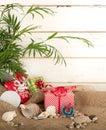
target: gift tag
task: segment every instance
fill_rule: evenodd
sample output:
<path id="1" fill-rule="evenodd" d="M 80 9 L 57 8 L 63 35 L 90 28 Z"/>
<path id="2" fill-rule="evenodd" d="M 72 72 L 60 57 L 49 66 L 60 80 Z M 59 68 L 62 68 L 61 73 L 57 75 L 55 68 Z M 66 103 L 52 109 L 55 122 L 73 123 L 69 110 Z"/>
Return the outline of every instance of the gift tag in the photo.
<path id="1" fill-rule="evenodd" d="M 5 91 L 0 97 L 0 99 L 16 107 L 18 107 L 21 101 L 20 96 L 14 91 Z"/>

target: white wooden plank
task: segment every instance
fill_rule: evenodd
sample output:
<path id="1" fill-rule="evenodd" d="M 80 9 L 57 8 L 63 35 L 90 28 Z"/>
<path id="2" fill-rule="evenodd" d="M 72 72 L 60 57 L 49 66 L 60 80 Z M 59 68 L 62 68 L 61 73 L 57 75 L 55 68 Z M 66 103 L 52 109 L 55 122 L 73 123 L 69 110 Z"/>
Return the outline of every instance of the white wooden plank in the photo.
<path id="1" fill-rule="evenodd" d="M 101 60 L 99 59 L 67 59 L 67 67 L 66 67 L 63 65 L 54 65 L 52 59 L 23 59 L 23 62 L 27 70 L 29 75 L 32 76 L 44 76 L 45 80 L 48 82 L 75 82 L 73 83 L 82 82 L 106 82 L 106 60 L 102 59 Z"/>
<path id="2" fill-rule="evenodd" d="M 66 8 L 68 7 L 64 7 L 58 8 L 52 7 L 50 8 L 56 12 L 55 15 L 50 15 L 44 14 L 45 18 L 43 20 L 40 16 L 36 15 L 35 20 L 32 20 L 31 16 L 28 15 L 23 21 L 22 24 L 22 28 L 28 25 L 31 25 L 42 26 L 35 31 L 106 31 L 106 19 L 105 17 L 106 7 L 101 8 L 97 7 L 93 8 L 85 7 L 72 7 Z M 19 19 L 23 17 L 23 14 L 19 12 L 15 12 L 17 16 L 18 15 L 21 14 L 21 16 L 19 16 Z M 25 10 L 29 8 L 24 8 Z"/>
<path id="3" fill-rule="evenodd" d="M 41 26 L 42 27 L 36 30 L 41 31 L 106 31 L 106 18 L 104 17 L 105 15 L 106 9 L 105 7 L 101 8 L 97 7 L 93 8 L 85 7 L 72 7 L 66 8 L 68 7 L 61 8 L 63 7 L 59 8 L 52 7 L 51 9 L 52 9 L 57 13 L 53 16 L 44 14 L 45 18 L 43 20 L 40 16 L 36 15 L 35 22 L 33 19 L 32 21 L 30 16 L 26 17 L 26 18 L 23 22 L 23 26 L 30 24 L 33 24 Z"/>
<path id="4" fill-rule="evenodd" d="M 106 1 L 104 0 L 91 0 L 93 1 L 85 0 L 16 0 L 18 1 L 14 0 L 7 0 L 3 1 L 0 1 L 0 4 L 17 3 L 20 3 L 26 5 L 36 4 L 41 5 L 68 5 L 66 4 L 71 5 L 94 5 L 101 4 L 99 5 L 103 4 L 106 4 Z"/>
<path id="5" fill-rule="evenodd" d="M 73 33 L 74 34 L 70 33 L 61 33 L 56 36 L 69 36 L 80 37 L 85 38 L 91 41 L 94 47 L 89 47 L 84 43 L 82 41 L 76 40 L 71 40 L 70 38 L 69 42 L 71 43 L 67 43 L 66 41 L 57 39 L 51 40 L 45 43 L 48 44 L 55 46 L 61 53 L 62 53 L 64 57 L 73 57 L 71 58 L 76 57 L 74 58 L 81 57 L 89 57 L 93 58 L 91 57 L 102 58 L 106 58 L 106 34 L 102 33 L 104 34 L 86 34 L 88 33 L 84 34 L 78 33 L 77 34 Z M 31 37 L 35 39 L 35 41 L 40 42 L 42 38 L 43 41 L 44 40 L 49 36 L 52 34 L 50 33 L 33 33 Z M 29 42 L 30 44 L 30 39 L 29 41 L 28 37 L 30 37 L 30 35 L 28 35 L 24 37 L 23 38 L 24 43 L 20 42 L 21 45 L 22 43 L 25 47 Z M 39 57 L 38 54 L 37 57 Z M 27 37 L 27 39 L 25 38 Z"/>

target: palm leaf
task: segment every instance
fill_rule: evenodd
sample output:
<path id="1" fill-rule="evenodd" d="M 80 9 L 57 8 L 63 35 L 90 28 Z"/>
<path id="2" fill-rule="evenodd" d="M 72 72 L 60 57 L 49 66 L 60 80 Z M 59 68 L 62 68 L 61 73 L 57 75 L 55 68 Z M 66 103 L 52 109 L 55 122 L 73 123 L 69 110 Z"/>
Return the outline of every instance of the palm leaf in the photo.
<path id="1" fill-rule="evenodd" d="M 80 40 L 88 45 L 89 48 L 90 46 L 93 47 L 93 46 L 92 42 L 85 38 L 78 37 L 70 36 L 55 36 L 57 37 L 53 37 L 55 38 L 64 40 L 69 43 L 69 39 L 75 39 Z"/>
<path id="2" fill-rule="evenodd" d="M 31 30 L 32 31 L 40 27 L 38 26 L 32 26 L 30 25 L 20 30 L 14 37 L 14 39 L 19 39 L 20 38 L 21 40 L 21 36 L 26 34 L 27 33 L 31 34 Z"/>
<path id="3" fill-rule="evenodd" d="M 64 63 L 66 65 L 65 59 L 64 58 L 60 52 L 54 47 L 50 45 L 46 44 L 43 43 L 45 42 L 35 43 L 35 42 L 32 38 L 32 41 L 26 48 L 24 52 L 24 56 L 27 52 L 29 55 L 29 57 L 32 53 L 34 58 L 35 57 L 37 53 L 42 57 L 48 57 L 46 58 L 53 57 L 54 57 L 55 63 L 55 64 L 60 63 Z"/>
<path id="4" fill-rule="evenodd" d="M 41 16 L 43 18 L 44 18 L 44 14 L 43 16 L 42 12 L 48 14 L 52 14 L 50 15 L 54 14 L 54 11 L 50 9 L 46 8 L 37 7 L 33 5 L 28 9 L 29 10 L 25 13 L 27 14 L 31 14 L 33 19 L 36 13 L 37 14 Z"/>
<path id="5" fill-rule="evenodd" d="M 23 10 L 23 6 L 17 3 L 15 4 L 16 3 L 12 4 L 7 4 L 1 12 L 0 19 L 1 20 L 3 16 L 4 15 L 9 12 L 11 12 L 13 10 L 18 10 L 15 8 L 18 8 L 22 10 Z"/>
<path id="6" fill-rule="evenodd" d="M 18 19 L 14 14 L 10 14 L 10 12 L 8 12 L 8 15 L 4 15 L 3 17 L 3 21 L 6 26 L 7 26 L 9 33 L 13 33 L 14 34 L 20 29 L 21 25 L 20 26 L 20 21 L 18 21 Z"/>
<path id="7" fill-rule="evenodd" d="M 47 38 L 47 40 L 53 39 L 57 34 L 57 32 L 54 33 Z"/>

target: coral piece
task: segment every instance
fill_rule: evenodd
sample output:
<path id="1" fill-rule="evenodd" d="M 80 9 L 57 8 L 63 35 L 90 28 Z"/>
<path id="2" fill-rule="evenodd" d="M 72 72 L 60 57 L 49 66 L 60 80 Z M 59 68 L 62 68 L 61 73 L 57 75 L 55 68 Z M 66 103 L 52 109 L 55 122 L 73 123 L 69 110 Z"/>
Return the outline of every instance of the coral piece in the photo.
<path id="1" fill-rule="evenodd" d="M 91 121 L 91 119 L 89 117 L 82 114 L 82 115 L 75 117 L 74 120 L 77 124 L 86 123 L 90 123 Z"/>

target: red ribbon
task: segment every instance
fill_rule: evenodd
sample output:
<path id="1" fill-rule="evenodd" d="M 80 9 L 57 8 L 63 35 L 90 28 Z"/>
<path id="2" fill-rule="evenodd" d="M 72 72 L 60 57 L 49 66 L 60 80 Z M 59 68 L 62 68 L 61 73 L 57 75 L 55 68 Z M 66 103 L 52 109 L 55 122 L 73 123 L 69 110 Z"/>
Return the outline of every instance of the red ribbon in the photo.
<path id="1" fill-rule="evenodd" d="M 56 96 L 57 96 L 61 97 L 66 95 L 67 91 L 72 90 L 76 88 L 76 86 L 71 86 L 67 88 L 66 88 L 63 86 L 58 86 L 58 87 L 51 89 L 50 92 L 52 93 Z"/>
<path id="2" fill-rule="evenodd" d="M 66 95 L 67 91 L 67 89 L 62 86 L 58 86 L 60 87 L 57 87 L 51 90 L 50 92 L 54 94 L 56 96 L 57 96 L 61 97 Z"/>

